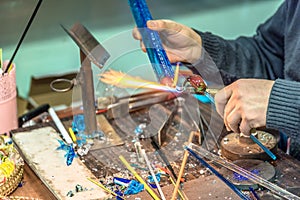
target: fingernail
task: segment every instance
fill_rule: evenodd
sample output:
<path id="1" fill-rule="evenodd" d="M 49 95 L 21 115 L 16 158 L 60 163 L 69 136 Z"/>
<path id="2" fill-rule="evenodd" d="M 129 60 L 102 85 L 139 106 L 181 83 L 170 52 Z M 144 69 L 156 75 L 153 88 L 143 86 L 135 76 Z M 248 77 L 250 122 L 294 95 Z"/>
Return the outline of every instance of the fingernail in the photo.
<path id="1" fill-rule="evenodd" d="M 157 24 L 156 23 L 152 21 L 148 21 L 147 23 L 148 27 L 153 27 Z"/>
<path id="2" fill-rule="evenodd" d="M 231 130 L 230 128 L 226 126 L 226 130 L 228 131 L 232 131 Z"/>

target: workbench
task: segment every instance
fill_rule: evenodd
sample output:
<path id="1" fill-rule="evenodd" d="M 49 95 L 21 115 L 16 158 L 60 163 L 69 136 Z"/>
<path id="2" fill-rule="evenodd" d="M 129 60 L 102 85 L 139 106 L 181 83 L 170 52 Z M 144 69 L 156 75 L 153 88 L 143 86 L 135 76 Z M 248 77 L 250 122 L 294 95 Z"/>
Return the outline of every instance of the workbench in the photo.
<path id="1" fill-rule="evenodd" d="M 241 199 L 237 195 L 232 192 L 226 185 L 217 178 L 212 175 L 207 177 L 202 177 L 188 182 L 184 184 L 184 190 L 187 196 L 191 199 L 197 199 L 201 196 L 201 199 L 224 199 L 225 196 L 232 199 Z M 24 177 L 22 186 L 16 189 L 10 196 L 18 196 L 27 197 L 36 199 L 55 200 L 56 198 L 30 168 L 26 163 L 24 166 Z M 282 172 L 277 176 L 282 177 L 277 180 L 277 184 L 283 187 L 286 184 L 291 185 L 293 182 L 294 187 L 288 189 L 295 194 L 300 195 L 300 187 L 299 183 L 300 177 L 300 169 L 299 171 L 300 162 L 287 155 L 280 150 L 278 155 L 279 159 L 275 164 L 278 171 Z M 171 195 L 173 191 L 173 186 L 171 185 L 162 188 L 167 199 L 170 199 Z M 136 195 L 132 196 L 127 199 L 134 199 L 135 197 L 139 197 L 142 199 L 151 199 L 148 193 L 143 192 Z M 266 192 L 261 199 L 274 199 L 275 197 L 270 193 Z M 290 176 L 286 174 L 294 174 L 294 176 Z"/>
<path id="2" fill-rule="evenodd" d="M 196 176 L 191 175 L 191 178 L 187 178 L 183 186 L 183 190 L 190 199 L 240 199 L 232 190 L 214 175 L 210 174 Z M 275 167 L 277 173 L 274 182 L 281 187 L 299 196 L 300 196 L 300 162 L 278 149 L 277 156 L 277 160 L 270 163 Z M 25 162 L 24 171 L 24 178 L 22 186 L 16 189 L 16 191 L 12 193 L 12 196 L 21 196 L 39 199 L 56 199 L 54 195 L 50 191 L 38 177 L 32 169 Z M 19 132 L 31 130 L 47 126 L 56 127 L 52 121 L 47 123 L 39 124 L 31 127 L 14 130 L 11 133 L 16 134 Z M 265 190 L 257 192 L 262 199 L 280 199 L 279 197 Z M 86 156 L 86 161 L 89 160 L 87 167 L 91 169 L 99 167 L 99 163 L 95 162 L 94 155 Z M 162 189 L 166 195 L 166 199 L 170 199 L 172 195 L 173 187 L 172 185 L 165 185 Z M 147 192 L 138 193 L 140 194 L 128 196 L 128 199 L 134 199 L 139 196 L 142 199 L 152 199 Z M 210 106 L 202 104 L 200 105 L 202 114 L 207 115 L 210 111 Z M 104 173 L 101 169 L 93 172 L 97 178 Z M 109 121 L 119 134 L 119 130 L 113 120 Z M 115 151 L 123 150 L 127 147 L 121 146 L 117 146 Z M 63 119 L 64 124 L 70 124 L 72 119 Z M 195 175 L 200 172 L 195 171 Z M 219 119 L 221 124 L 222 119 Z M 100 166 L 100 168 L 104 166 Z"/>

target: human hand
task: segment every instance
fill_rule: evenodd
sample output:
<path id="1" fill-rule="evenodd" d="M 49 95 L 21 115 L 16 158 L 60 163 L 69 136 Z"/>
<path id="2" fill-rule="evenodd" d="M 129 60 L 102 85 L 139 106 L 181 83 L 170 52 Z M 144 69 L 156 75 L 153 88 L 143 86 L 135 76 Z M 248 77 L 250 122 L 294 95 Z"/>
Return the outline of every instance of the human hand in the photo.
<path id="1" fill-rule="evenodd" d="M 219 114 L 223 117 L 225 126 L 228 131 L 250 135 L 250 129 L 255 128 L 262 127 L 266 125 L 266 117 L 268 104 L 270 95 L 274 82 L 269 80 L 251 79 L 240 79 L 228 86 L 219 91 L 215 96 L 216 109 Z"/>
<path id="2" fill-rule="evenodd" d="M 186 62 L 193 63 L 199 59 L 201 55 L 202 43 L 201 37 L 194 31 L 190 28 L 186 26 L 170 20 L 148 20 L 147 23 L 147 27 L 152 30 L 157 31 L 159 34 L 165 50 L 169 59 L 171 63 L 180 62 Z M 141 41 L 141 47 L 144 52 L 146 52 L 146 49 L 142 41 L 142 37 L 136 26 L 133 30 L 133 37 L 136 39 Z"/>

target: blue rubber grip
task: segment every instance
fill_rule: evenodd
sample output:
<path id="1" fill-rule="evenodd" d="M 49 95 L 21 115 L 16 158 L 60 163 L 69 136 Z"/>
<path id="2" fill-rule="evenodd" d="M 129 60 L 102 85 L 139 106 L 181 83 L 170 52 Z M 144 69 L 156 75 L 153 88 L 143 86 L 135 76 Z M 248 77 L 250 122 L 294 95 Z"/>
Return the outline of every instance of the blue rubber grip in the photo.
<path id="1" fill-rule="evenodd" d="M 148 57 L 151 63 L 153 69 L 159 81 L 161 81 L 164 77 L 168 77 L 173 78 L 174 76 L 174 71 L 170 62 L 163 47 L 158 32 L 148 29 L 146 24 L 148 20 L 153 20 L 145 0 L 128 0 L 131 10 L 137 26 L 141 30 L 139 30 L 142 36 L 143 41 L 147 51 Z"/>

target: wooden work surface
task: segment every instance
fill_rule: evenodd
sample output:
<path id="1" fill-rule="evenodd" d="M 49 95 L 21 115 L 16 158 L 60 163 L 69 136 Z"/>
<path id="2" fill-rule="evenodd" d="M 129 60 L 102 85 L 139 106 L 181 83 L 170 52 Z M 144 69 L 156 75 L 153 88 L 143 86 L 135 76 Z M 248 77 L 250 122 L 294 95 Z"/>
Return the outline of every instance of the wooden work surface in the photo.
<path id="1" fill-rule="evenodd" d="M 12 196 L 17 196 L 26 198 L 31 199 L 31 198 L 38 199 L 50 200 L 54 200 L 56 199 L 52 193 L 50 191 L 36 175 L 26 163 L 25 162 L 24 169 L 24 173 L 23 177 L 22 185 L 17 188 L 11 195 Z"/>
<path id="2" fill-rule="evenodd" d="M 191 199 L 224 199 L 225 196 L 228 199 L 240 199 L 227 186 L 213 175 L 206 176 L 201 176 L 196 179 L 188 181 L 184 184 L 184 190 L 187 196 Z M 272 165 L 275 166 L 277 173 L 276 184 L 290 191 L 299 196 L 300 192 L 299 188 L 300 186 L 300 162 L 285 154 L 281 151 L 277 152 L 278 159 L 274 162 L 272 162 Z M 25 163 L 24 170 L 24 179 L 22 187 L 17 188 L 16 191 L 11 194 L 13 196 L 20 196 L 33 198 L 40 199 L 56 199 L 53 194 L 49 190 L 29 167 Z M 139 197 L 142 199 L 153 199 L 146 192 L 142 192 L 137 195 L 133 196 L 129 196 L 128 199 L 135 199 L 135 197 Z M 163 190 L 167 197 L 167 199 L 170 199 L 172 193 L 173 187 L 172 185 L 163 187 Z M 262 192 L 258 194 L 264 199 L 271 199 L 278 198 L 273 195 L 269 192 Z M 45 124 L 38 124 L 37 126 L 33 127 L 26 128 L 25 130 L 28 130 L 50 125 L 55 127 L 52 122 Z M 16 130 L 13 132 L 19 132 L 25 129 Z M 209 107 L 201 113 L 205 113 Z M 67 120 L 66 123 L 70 123 L 70 120 Z"/>
<path id="3" fill-rule="evenodd" d="M 229 197 L 226 199 L 239 199 L 225 184 L 215 177 L 216 176 L 210 175 L 212 176 L 203 177 L 184 183 L 184 190 L 187 196 L 191 199 L 198 199 L 201 195 L 201 199 L 224 199 L 224 197 Z M 278 176 L 281 177 L 277 182 L 277 184 L 283 187 L 286 185 L 290 185 L 289 191 L 294 193 L 300 195 L 300 183 L 299 185 L 300 175 L 299 170 L 300 166 L 300 162 L 294 159 L 280 151 L 277 155 L 279 155 L 279 159 L 275 164 L 278 172 Z M 49 190 L 28 166 L 29 165 L 25 164 L 24 169 L 24 174 L 23 185 L 15 190 L 10 196 L 19 196 L 31 198 L 49 200 L 56 199 L 52 193 Z M 135 197 L 139 197 L 143 199 L 152 199 L 146 192 L 144 192 L 137 195 L 129 197 L 128 199 L 134 199 Z M 167 186 L 162 188 L 167 197 L 171 197 L 173 186 Z M 262 199 L 274 199 L 271 193 L 264 194 Z M 283 175 L 287 173 L 286 172 L 294 174 L 293 176 Z"/>
<path id="4" fill-rule="evenodd" d="M 224 199 L 224 197 L 228 197 L 228 199 L 236 200 L 241 199 L 235 195 L 226 185 L 214 176 L 209 176 L 201 178 L 185 183 L 184 188 L 185 194 L 191 199 L 198 199 L 199 194 L 201 194 L 201 199 Z M 28 166 L 27 163 L 24 167 L 24 178 L 23 182 L 24 182 L 23 186 L 18 188 L 10 196 L 19 196 L 31 198 L 48 200 L 57 199 L 53 195 L 48 189 Z M 173 188 L 172 186 L 167 186 L 162 188 L 163 191 L 167 199 L 171 199 Z M 127 198 L 130 199 L 134 199 L 139 196 L 142 199 L 152 199 L 148 194 L 143 192 L 139 194 Z M 199 186 L 195 191 L 195 186 Z"/>

